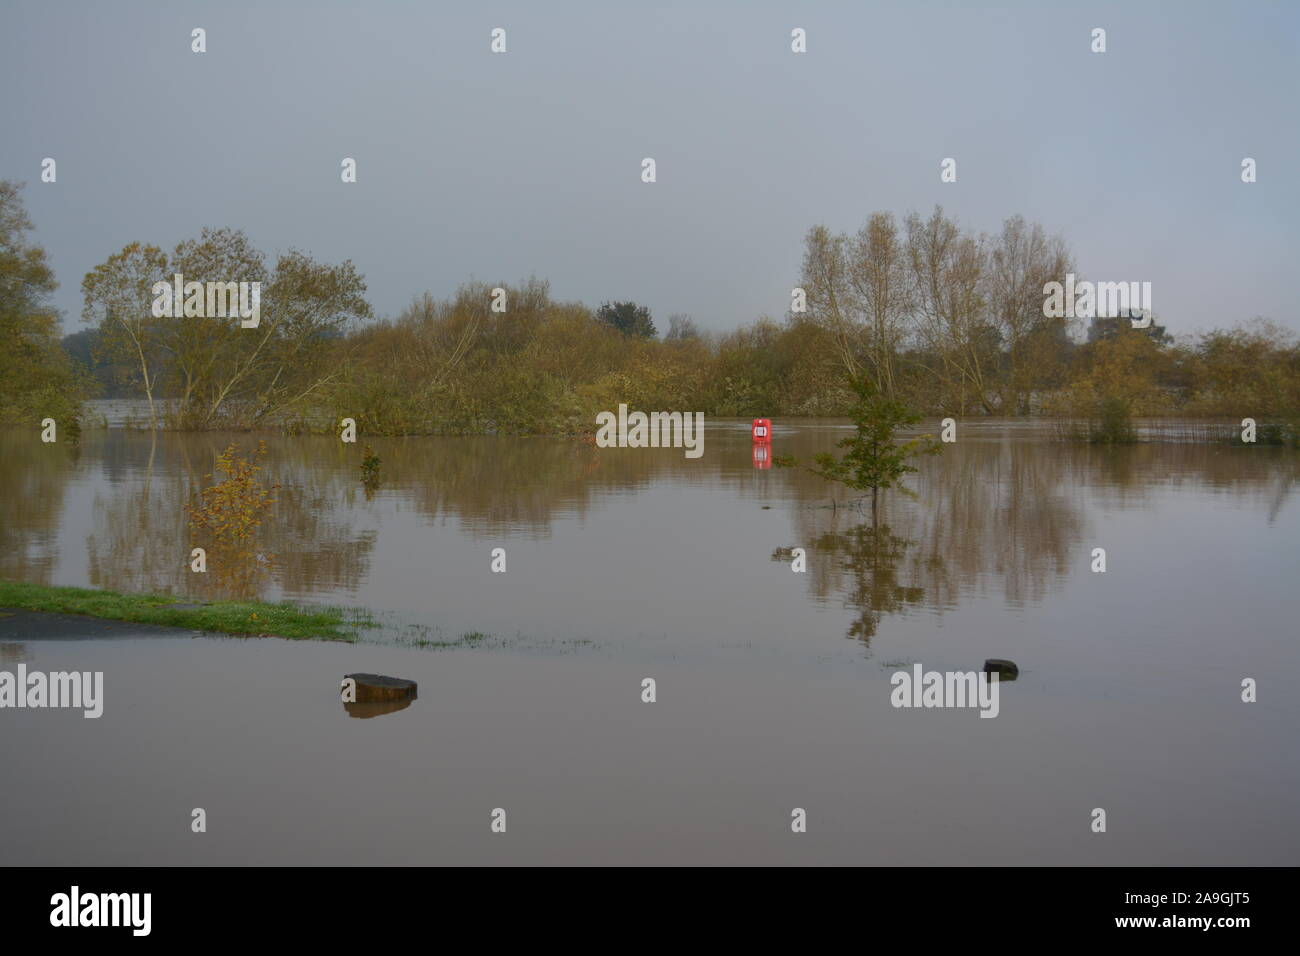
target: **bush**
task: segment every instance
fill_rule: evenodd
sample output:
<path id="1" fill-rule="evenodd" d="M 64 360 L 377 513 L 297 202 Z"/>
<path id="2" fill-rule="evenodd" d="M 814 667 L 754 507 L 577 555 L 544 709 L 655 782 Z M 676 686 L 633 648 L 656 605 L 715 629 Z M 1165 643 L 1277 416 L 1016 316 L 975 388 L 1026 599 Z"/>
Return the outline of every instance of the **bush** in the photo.
<path id="1" fill-rule="evenodd" d="M 1132 423 L 1129 403 L 1121 398 L 1112 396 L 1106 398 L 1101 402 L 1097 418 L 1089 423 L 1088 440 L 1095 444 L 1118 444 L 1133 443 L 1137 441 L 1137 435 Z"/>

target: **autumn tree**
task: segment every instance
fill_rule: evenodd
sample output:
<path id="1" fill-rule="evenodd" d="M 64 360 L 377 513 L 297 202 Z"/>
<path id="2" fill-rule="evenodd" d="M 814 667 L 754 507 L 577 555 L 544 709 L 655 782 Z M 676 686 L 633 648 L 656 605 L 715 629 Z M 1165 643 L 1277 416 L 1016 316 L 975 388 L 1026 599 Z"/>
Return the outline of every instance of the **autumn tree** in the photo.
<path id="1" fill-rule="evenodd" d="M 1122 328 L 1114 337 L 1100 339 L 1082 348 L 1074 374 L 1069 384 L 1055 399 L 1055 409 L 1073 416 L 1100 417 L 1104 407 L 1114 410 L 1122 406 L 1132 415 L 1150 415 L 1170 411 L 1173 397 L 1159 382 L 1169 372 L 1172 357 L 1168 349 L 1140 330 Z"/>
<path id="2" fill-rule="evenodd" d="M 1190 365 L 1194 378 L 1197 410 L 1213 414 L 1296 416 L 1300 411 L 1300 346 L 1293 331 L 1257 316 L 1230 329 L 1214 330 L 1201 335 L 1192 349 Z"/>
<path id="3" fill-rule="evenodd" d="M 205 293 L 203 315 L 159 319 L 159 343 L 169 361 L 167 388 L 178 401 L 178 425 L 202 427 L 213 419 L 241 380 L 240 367 L 248 368 L 244 358 L 250 351 L 250 340 L 263 338 L 270 327 L 266 308 L 262 307 L 258 328 L 242 329 L 238 315 L 237 296 L 227 296 L 224 310 L 214 301 L 214 308 L 209 312 Z M 186 281 L 265 284 L 268 278 L 264 254 L 255 248 L 242 230 L 204 228 L 199 237 L 180 241 L 169 258 L 169 273 L 182 275 Z"/>
<path id="4" fill-rule="evenodd" d="M 204 229 L 198 238 L 181 241 L 170 256 L 155 247 L 132 243 L 90 272 L 83 281 L 83 319 L 99 327 L 101 347 L 117 358 L 130 359 L 150 405 L 151 421 L 157 424 L 156 399 L 165 394 L 178 399 L 175 422 L 183 427 L 208 428 L 228 424 L 252 426 L 304 404 L 341 376 L 345 363 L 332 355 L 351 322 L 371 316 L 364 280 L 350 261 L 335 265 L 320 263 L 296 249 L 278 255 L 273 269 L 267 270 L 264 256 L 241 230 Z M 247 328 L 227 298 L 224 310 L 206 297 L 202 315 L 152 315 L 155 282 L 170 282 L 177 273 L 187 282 L 221 283 L 233 289 L 238 283 L 260 284 L 259 324 Z"/>
<path id="5" fill-rule="evenodd" d="M 34 229 L 20 196 L 20 184 L 0 180 L 0 421 L 31 423 L 45 417 L 75 421 L 86 386 L 59 345 L 58 312 L 49 304 L 49 297 L 58 285 L 43 248 L 33 243 L 27 235 Z"/>

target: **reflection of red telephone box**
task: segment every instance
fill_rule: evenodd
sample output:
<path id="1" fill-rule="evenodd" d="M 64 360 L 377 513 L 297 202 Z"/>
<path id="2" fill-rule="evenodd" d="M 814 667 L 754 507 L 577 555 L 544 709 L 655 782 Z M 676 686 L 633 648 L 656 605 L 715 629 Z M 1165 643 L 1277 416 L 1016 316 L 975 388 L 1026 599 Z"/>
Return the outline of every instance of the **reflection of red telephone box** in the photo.
<path id="1" fill-rule="evenodd" d="M 757 469 L 771 469 L 771 448 L 770 444 L 762 443 L 756 443 L 752 445 L 753 466 Z"/>
<path id="2" fill-rule="evenodd" d="M 755 443 L 770 444 L 771 440 L 771 420 L 764 418 L 754 419 L 752 425 L 752 441 Z"/>

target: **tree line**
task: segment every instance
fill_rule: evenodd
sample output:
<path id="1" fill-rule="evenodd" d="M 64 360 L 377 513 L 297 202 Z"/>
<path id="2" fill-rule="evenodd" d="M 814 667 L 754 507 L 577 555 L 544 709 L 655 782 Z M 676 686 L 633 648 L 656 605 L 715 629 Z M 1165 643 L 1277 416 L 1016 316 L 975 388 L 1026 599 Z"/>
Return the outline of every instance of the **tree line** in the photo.
<path id="1" fill-rule="evenodd" d="M 154 424 L 181 429 L 326 428 L 349 416 L 370 434 L 534 434 L 590 431 L 596 413 L 624 404 L 646 410 L 702 411 L 711 417 L 846 416 L 855 408 L 854 382 L 869 382 L 877 393 L 925 415 L 1094 415 L 1105 403 L 1119 401 L 1134 415 L 1243 416 L 1294 420 L 1300 410 L 1300 352 L 1293 332 L 1259 318 L 1180 339 L 1120 322 L 1094 323 L 1044 316 L 1044 285 L 1078 269 L 1064 240 L 1015 215 L 993 235 L 972 232 L 937 208 L 927 217 L 874 212 L 856 234 L 837 234 L 821 225 L 808 230 L 798 281 L 803 299 L 781 318 L 762 317 L 726 333 L 705 332 L 691 316 L 671 315 L 661 333 L 648 307 L 627 301 L 597 305 L 556 301 L 544 280 L 464 284 L 448 299 L 421 294 L 396 316 L 376 320 L 366 298 L 365 279 L 351 262 L 322 263 L 297 249 L 267 257 L 238 229 L 206 229 L 171 250 L 132 242 L 92 269 L 81 282 L 83 328 L 60 347 L 58 316 L 48 303 L 56 282 L 13 183 L 0 183 L 0 420 L 28 424 L 44 416 L 74 415 L 82 400 L 107 393 L 144 398 Z M 152 315 L 153 285 L 178 273 L 188 278 L 261 282 L 261 324 L 250 330 L 229 317 Z"/>

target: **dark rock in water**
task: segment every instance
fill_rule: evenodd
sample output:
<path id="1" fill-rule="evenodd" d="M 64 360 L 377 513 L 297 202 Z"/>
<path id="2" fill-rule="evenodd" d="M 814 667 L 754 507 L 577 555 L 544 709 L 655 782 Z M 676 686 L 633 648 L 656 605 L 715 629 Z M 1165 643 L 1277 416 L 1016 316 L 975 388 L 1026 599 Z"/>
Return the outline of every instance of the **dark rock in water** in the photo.
<path id="1" fill-rule="evenodd" d="M 344 706 L 348 715 L 354 718 L 367 719 L 402 710 L 410 706 L 412 698 L 400 700 L 376 702 L 354 703 L 345 702 Z"/>
<path id="2" fill-rule="evenodd" d="M 1018 677 L 1019 671 L 1018 667 L 1014 662 L 1004 659 L 987 659 L 984 664 L 983 671 L 989 673 L 997 673 L 1000 680 L 1014 680 Z"/>
<path id="3" fill-rule="evenodd" d="M 346 696 L 346 683 L 344 687 L 344 703 L 381 703 L 412 700 L 418 696 L 417 685 L 414 681 L 380 675 L 363 673 L 346 674 L 343 681 L 351 680 L 355 682 L 355 701 L 347 701 Z"/>

